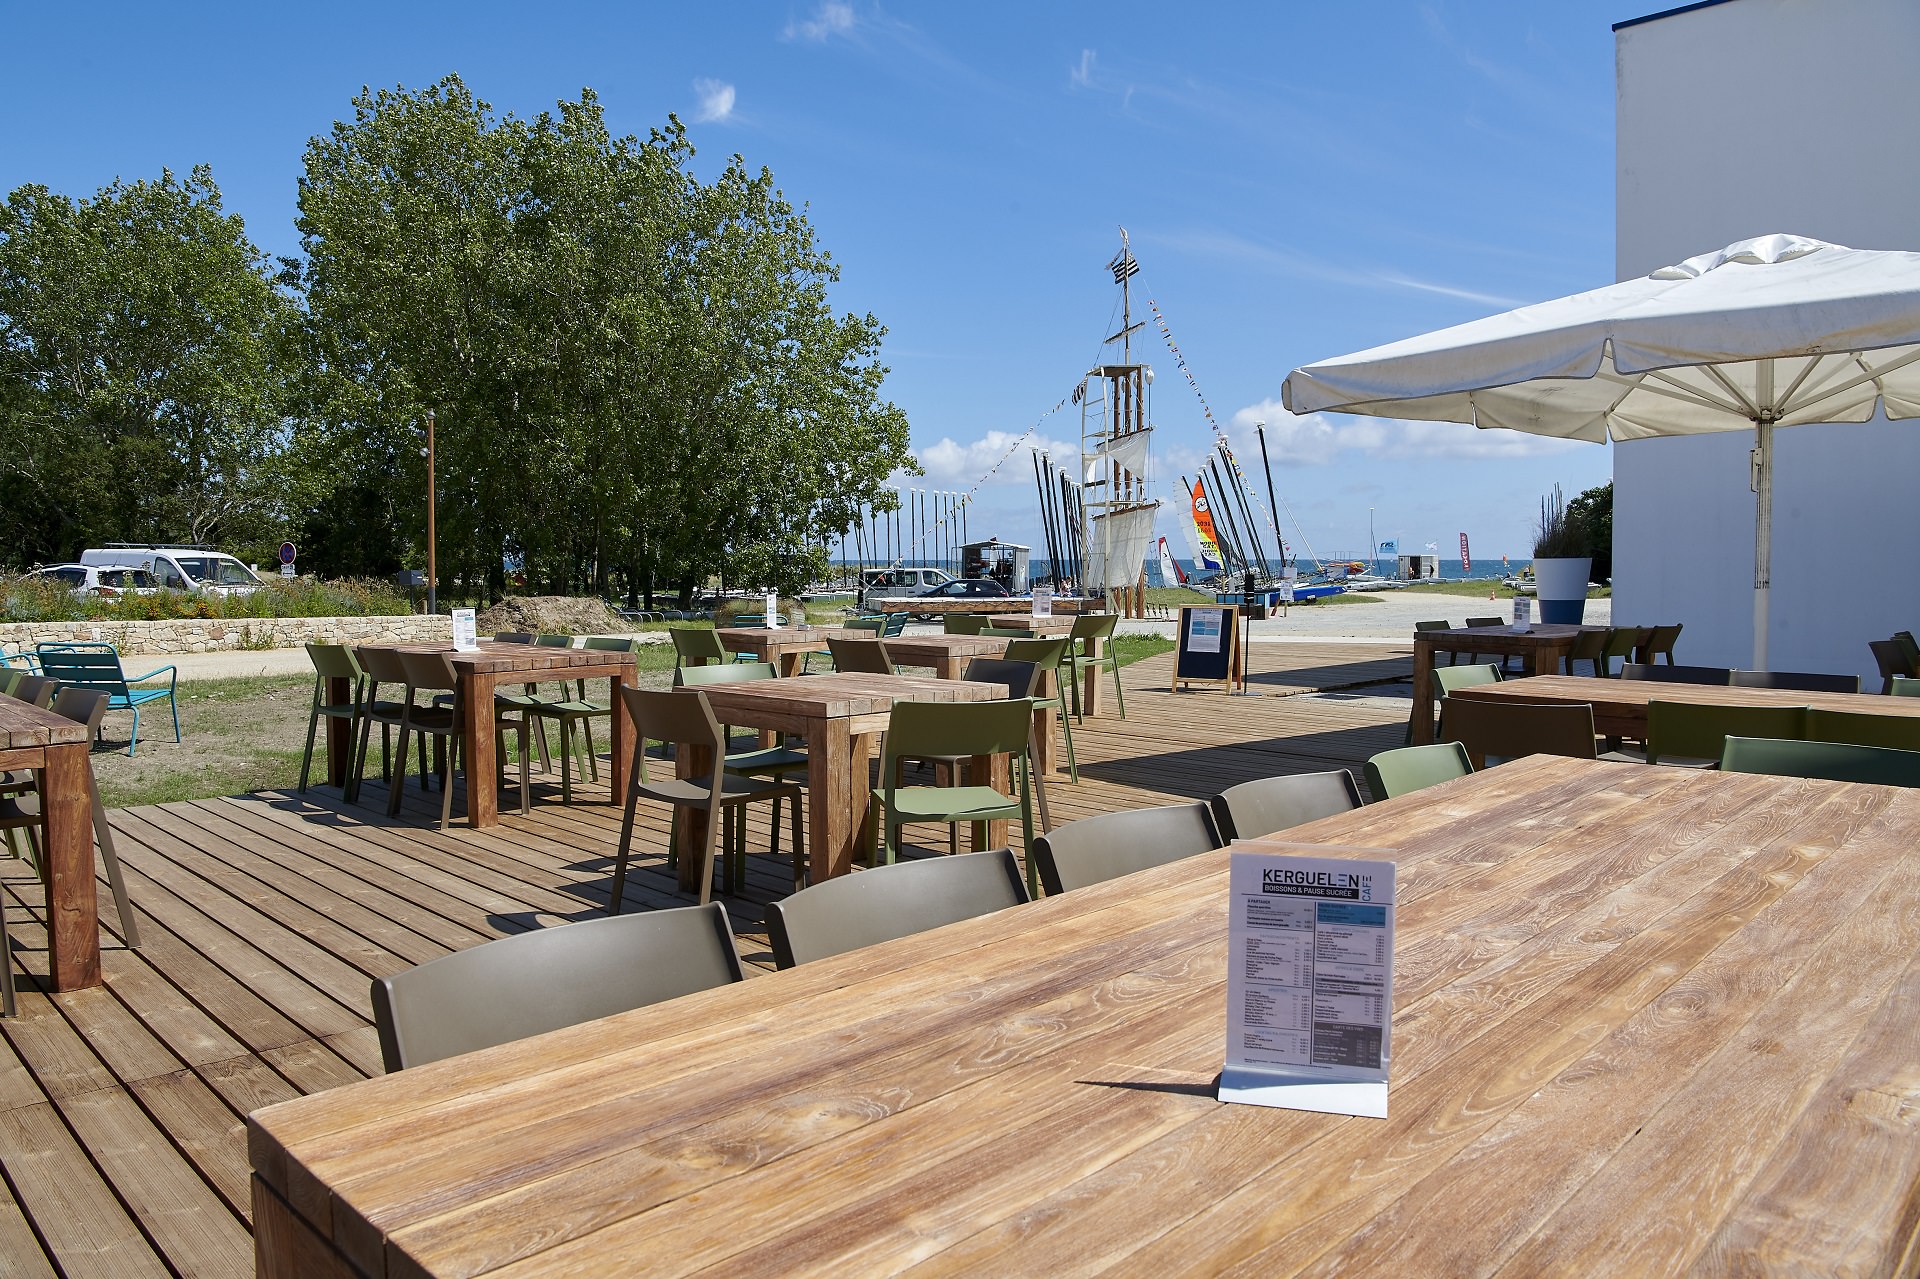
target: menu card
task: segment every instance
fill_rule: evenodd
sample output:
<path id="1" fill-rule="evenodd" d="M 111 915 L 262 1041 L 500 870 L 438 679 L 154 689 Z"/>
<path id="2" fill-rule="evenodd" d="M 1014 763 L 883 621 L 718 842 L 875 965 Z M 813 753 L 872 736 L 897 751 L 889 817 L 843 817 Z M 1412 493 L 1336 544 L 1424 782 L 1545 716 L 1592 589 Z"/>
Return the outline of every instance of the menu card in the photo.
<path id="1" fill-rule="evenodd" d="M 1531 629 L 1531 616 L 1532 600 L 1524 596 L 1516 595 L 1513 602 L 1514 610 L 1514 619 L 1510 629 L 1516 633 L 1525 633 Z"/>
<path id="2" fill-rule="evenodd" d="M 1386 1118 L 1392 1000 L 1395 865 L 1389 861 L 1325 857 L 1325 847 L 1293 845 L 1303 856 L 1237 845 L 1231 856 L 1227 1044 L 1219 1100 L 1355 1116 Z"/>
<path id="3" fill-rule="evenodd" d="M 1035 587 L 1032 592 L 1033 605 L 1031 614 L 1036 617 L 1052 617 L 1053 590 L 1049 587 Z"/>
<path id="4" fill-rule="evenodd" d="M 478 650 L 476 634 L 476 611 L 472 608 L 457 608 L 451 610 L 453 645 L 454 650 L 460 652 L 473 652 Z"/>
<path id="5" fill-rule="evenodd" d="M 763 617 L 763 624 L 765 628 L 775 629 L 779 627 L 778 606 L 778 596 L 772 592 L 765 596 L 765 607 Z"/>

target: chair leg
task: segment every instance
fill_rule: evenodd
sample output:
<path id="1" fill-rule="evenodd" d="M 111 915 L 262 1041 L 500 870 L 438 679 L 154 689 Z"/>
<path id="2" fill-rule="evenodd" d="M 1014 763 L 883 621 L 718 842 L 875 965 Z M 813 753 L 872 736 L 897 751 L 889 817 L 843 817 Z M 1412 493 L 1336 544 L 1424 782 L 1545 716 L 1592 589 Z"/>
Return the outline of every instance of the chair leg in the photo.
<path id="1" fill-rule="evenodd" d="M 170 690 L 169 698 L 177 744 L 182 740 L 177 703 L 174 693 Z"/>
<path id="2" fill-rule="evenodd" d="M 709 810 L 699 869 L 699 885 L 698 904 L 705 905 L 710 901 L 713 875 L 715 871 L 716 850 L 723 823 L 723 814 Z"/>
<path id="3" fill-rule="evenodd" d="M 410 730 L 404 719 L 399 727 L 398 756 L 400 766 L 395 772 L 390 788 L 388 807 L 388 813 L 390 817 L 398 815 L 405 783 L 408 739 Z"/>
<path id="4" fill-rule="evenodd" d="M 791 797 L 791 833 L 794 891 L 797 892 L 806 885 L 806 861 L 804 853 L 803 832 L 800 795 L 796 794 Z"/>
<path id="5" fill-rule="evenodd" d="M 591 780 L 597 784 L 598 778 L 597 761 L 591 728 L 591 719 L 582 719 L 581 728 L 585 745 L 585 758 Z"/>
<path id="6" fill-rule="evenodd" d="M 139 710 L 137 706 L 131 708 L 132 714 L 132 729 L 127 753 L 130 759 L 134 756 L 137 748 L 137 742 L 140 714 Z"/>
<path id="7" fill-rule="evenodd" d="M 13 962 L 10 937 L 6 925 L 6 905 L 4 893 L 0 891 L 0 1013 L 10 1019 L 17 1016 L 16 994 L 12 968 Z"/>
<path id="8" fill-rule="evenodd" d="M 310 715 L 309 724 L 299 782 L 297 792 L 304 794 L 308 788 L 310 773 L 310 768 L 320 715 L 316 708 Z"/>
<path id="9" fill-rule="evenodd" d="M 1072 733 L 1071 717 L 1067 715 L 1063 704 L 1058 717 L 1061 725 L 1069 770 L 1070 781 L 1076 785 L 1079 780 Z"/>
<path id="10" fill-rule="evenodd" d="M 1053 827 L 1050 814 L 1050 808 L 1045 780 L 1038 770 L 1033 770 L 1032 774 L 1040 808 L 1042 833 L 1050 832 Z"/>
<path id="11" fill-rule="evenodd" d="M 1125 719 L 1126 715 L 1124 704 L 1124 693 L 1116 654 L 1110 654 L 1108 659 L 1111 663 L 1110 668 L 1113 678 L 1116 707 L 1118 718 Z"/>
<path id="12" fill-rule="evenodd" d="M 563 718 L 560 722 L 561 738 L 561 756 L 563 804 L 571 804 L 571 766 L 573 758 L 573 728 L 571 720 Z"/>
<path id="13" fill-rule="evenodd" d="M 454 748 L 459 740 L 436 737 L 436 751 L 440 764 L 440 779 L 443 795 L 440 829 L 444 831 L 449 827 L 452 799 L 452 782 L 454 755 Z"/>
<path id="14" fill-rule="evenodd" d="M 624 806 L 608 913 L 615 916 L 621 913 L 625 881 L 636 818 L 640 776 L 640 752 L 636 751 L 630 773 L 627 799 Z M 674 812 L 674 819 L 677 824 L 678 808 Z"/>
<path id="15" fill-rule="evenodd" d="M 125 944 L 130 948 L 137 948 L 141 945 L 137 923 L 131 906 L 106 813 L 90 764 L 87 771 L 87 783 L 90 796 L 94 831 L 117 911 Z"/>

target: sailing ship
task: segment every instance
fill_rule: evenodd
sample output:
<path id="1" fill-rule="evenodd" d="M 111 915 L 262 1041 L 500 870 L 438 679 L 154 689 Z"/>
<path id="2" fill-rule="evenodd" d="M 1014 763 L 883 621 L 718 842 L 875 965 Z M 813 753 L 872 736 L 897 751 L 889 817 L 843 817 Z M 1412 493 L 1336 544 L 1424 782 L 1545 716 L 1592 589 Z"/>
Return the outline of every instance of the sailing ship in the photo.
<path id="1" fill-rule="evenodd" d="M 1144 606 L 1144 565 L 1160 503 L 1150 492 L 1152 426 L 1150 404 L 1153 369 L 1134 359 L 1132 340 L 1145 323 L 1133 320 L 1130 281 L 1139 269 L 1123 227 L 1120 250 L 1107 265 L 1121 292 L 1121 328 L 1103 340 L 1103 348 L 1117 348 L 1118 361 L 1101 363 L 1089 370 L 1074 392 L 1081 411 L 1081 544 L 1084 549 L 1083 585 L 1089 597 L 1111 599 L 1119 612 L 1135 614 Z"/>

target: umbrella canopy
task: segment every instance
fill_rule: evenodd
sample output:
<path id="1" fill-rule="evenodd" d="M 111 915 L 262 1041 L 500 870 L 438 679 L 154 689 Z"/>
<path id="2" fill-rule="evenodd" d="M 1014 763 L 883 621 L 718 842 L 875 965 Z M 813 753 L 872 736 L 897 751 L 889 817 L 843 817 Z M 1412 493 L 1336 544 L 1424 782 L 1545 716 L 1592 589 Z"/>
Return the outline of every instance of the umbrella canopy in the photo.
<path id="1" fill-rule="evenodd" d="M 1330 411 L 1470 424 L 1594 442 L 1754 429 L 1753 486 L 1756 493 L 1755 669 L 1765 669 L 1771 541 L 1773 428 L 1819 422 L 1865 422 L 1880 408 L 1890 418 L 1920 417 L 1920 253 L 1857 250 L 1784 233 L 1746 240 L 1638 278 L 1297 369 L 1284 382 L 1283 403 L 1295 414 Z"/>

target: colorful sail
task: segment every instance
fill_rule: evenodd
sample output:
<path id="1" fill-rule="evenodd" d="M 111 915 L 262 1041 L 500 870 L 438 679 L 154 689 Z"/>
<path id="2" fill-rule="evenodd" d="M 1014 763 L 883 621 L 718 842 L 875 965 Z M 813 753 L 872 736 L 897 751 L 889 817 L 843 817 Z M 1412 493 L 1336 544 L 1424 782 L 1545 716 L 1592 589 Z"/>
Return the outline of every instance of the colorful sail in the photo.
<path id="1" fill-rule="evenodd" d="M 1197 563 L 1198 570 L 1208 573 L 1217 573 L 1223 571 L 1224 565 L 1220 552 L 1218 539 L 1203 482 L 1196 479 L 1192 493 L 1192 520 L 1199 544 Z"/>
<path id="2" fill-rule="evenodd" d="M 1171 554 L 1166 538 L 1162 535 L 1158 540 L 1158 546 L 1163 586 L 1186 585 L 1187 577 Z"/>

